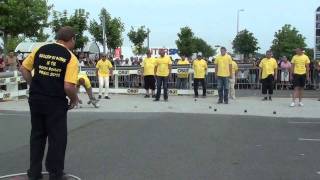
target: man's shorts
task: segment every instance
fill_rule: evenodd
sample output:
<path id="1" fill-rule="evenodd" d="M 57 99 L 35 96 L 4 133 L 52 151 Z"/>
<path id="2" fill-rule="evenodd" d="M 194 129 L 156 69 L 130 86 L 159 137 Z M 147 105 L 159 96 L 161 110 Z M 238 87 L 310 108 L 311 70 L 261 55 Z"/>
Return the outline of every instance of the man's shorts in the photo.
<path id="1" fill-rule="evenodd" d="M 144 76 L 144 87 L 146 90 L 151 89 L 151 90 L 155 90 L 155 77 L 152 75 L 148 76 Z"/>
<path id="2" fill-rule="evenodd" d="M 294 74 L 293 77 L 293 86 L 296 87 L 303 87 L 301 88 L 305 87 L 306 81 L 306 76 L 305 74 L 301 75 L 297 74 Z"/>
<path id="3" fill-rule="evenodd" d="M 78 86 L 79 84 L 79 80 L 82 79 L 83 79 L 85 83 L 84 86 L 84 87 L 88 89 L 91 88 L 91 83 L 87 75 L 83 74 L 79 74 L 78 77 Z"/>

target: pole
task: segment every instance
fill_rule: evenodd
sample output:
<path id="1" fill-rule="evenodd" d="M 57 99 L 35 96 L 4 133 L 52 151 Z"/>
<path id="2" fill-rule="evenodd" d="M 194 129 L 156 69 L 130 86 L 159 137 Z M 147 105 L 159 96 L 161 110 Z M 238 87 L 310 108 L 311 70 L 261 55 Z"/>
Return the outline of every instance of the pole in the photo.
<path id="1" fill-rule="evenodd" d="M 104 16 L 102 18 L 102 29 L 103 33 L 102 31 L 103 41 L 103 53 L 106 53 L 106 27 L 105 29 L 106 24 L 105 20 L 106 20 Z"/>
<path id="2" fill-rule="evenodd" d="M 147 43 L 147 47 L 149 51 L 150 48 L 150 30 L 148 28 L 148 32 Z"/>
<path id="3" fill-rule="evenodd" d="M 238 9 L 237 12 L 237 35 L 239 32 L 239 27 L 240 21 L 239 23 L 240 19 L 240 12 L 243 12 L 245 10 L 243 9 Z"/>

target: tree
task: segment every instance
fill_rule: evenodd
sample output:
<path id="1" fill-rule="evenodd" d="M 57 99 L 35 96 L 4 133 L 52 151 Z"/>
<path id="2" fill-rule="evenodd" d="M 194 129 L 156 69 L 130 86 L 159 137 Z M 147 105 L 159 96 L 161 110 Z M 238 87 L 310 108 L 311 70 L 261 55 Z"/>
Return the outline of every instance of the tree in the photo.
<path id="1" fill-rule="evenodd" d="M 143 44 L 145 40 L 148 36 L 149 29 L 145 29 L 145 26 L 142 26 L 138 28 L 135 30 L 132 26 L 130 32 L 127 34 L 130 40 L 134 45 L 133 49 L 133 53 L 136 55 L 142 55 L 147 53 L 148 49 L 148 48 L 143 46 Z"/>
<path id="2" fill-rule="evenodd" d="M 201 52 L 203 57 L 209 58 L 210 57 L 215 55 L 216 54 L 216 50 L 214 50 L 211 46 L 207 44 L 207 42 L 200 38 L 199 38 L 195 37 L 197 38 L 193 38 L 192 44 L 194 47 L 194 52 Z"/>
<path id="3" fill-rule="evenodd" d="M 105 18 L 105 22 L 106 36 L 107 46 L 110 51 L 112 51 L 117 48 L 122 46 L 123 42 L 122 34 L 124 31 L 124 24 L 122 23 L 120 18 L 111 18 L 111 16 L 107 11 L 105 8 L 102 8 L 99 17 L 100 17 L 100 21 L 99 23 L 93 19 L 90 23 L 89 30 L 90 34 L 94 37 L 95 41 L 100 42 L 98 43 L 103 44 L 103 35 L 102 37 L 103 32 L 102 27 L 102 21 L 103 17 Z"/>
<path id="4" fill-rule="evenodd" d="M 245 29 L 245 30 L 240 31 L 235 38 L 232 43 L 233 47 L 233 49 L 235 52 L 236 53 L 242 54 L 244 55 L 244 59 L 246 59 L 248 58 L 250 54 L 254 54 L 258 49 L 261 49 L 258 46 L 258 42 L 257 40 L 252 33 Z"/>
<path id="5" fill-rule="evenodd" d="M 6 44 L 5 45 L 5 49 L 9 52 L 13 52 L 18 45 L 20 43 L 24 41 L 25 39 L 25 37 L 23 36 L 9 36 Z"/>
<path id="6" fill-rule="evenodd" d="M 89 15 L 90 14 L 83 9 L 76 9 L 74 13 L 69 18 L 66 10 L 61 13 L 62 12 L 54 11 L 53 14 L 53 19 L 51 23 L 52 31 L 52 32 L 56 33 L 60 28 L 64 26 L 68 26 L 72 27 L 76 34 L 76 43 L 75 48 L 83 50 L 82 49 L 84 46 L 88 41 L 88 37 L 84 35 L 84 33 L 88 28 L 87 24 L 87 20 Z"/>
<path id="7" fill-rule="evenodd" d="M 176 44 L 179 51 L 180 55 L 184 55 L 188 57 L 192 56 L 192 55 L 195 51 L 194 44 L 193 46 L 194 38 L 194 34 L 191 29 L 192 28 L 186 27 L 184 27 L 180 29 L 180 33 L 176 34 L 178 35 L 178 40 L 176 40 Z"/>
<path id="8" fill-rule="evenodd" d="M 271 50 L 272 50 L 275 57 L 278 58 L 282 56 L 286 56 L 291 59 L 294 49 L 299 48 L 304 48 L 306 47 L 305 38 L 302 34 L 299 34 L 299 31 L 294 27 L 288 24 L 287 24 L 282 27 L 282 29 L 275 33 L 274 37 L 275 37 L 272 43 Z"/>
<path id="9" fill-rule="evenodd" d="M 48 5 L 47 0 L 30 0 L 26 1 L 18 0 L 5 0 L 0 3 L 0 30 L 3 31 L 3 40 L 5 45 L 8 40 L 9 36 L 16 37 L 20 34 L 22 34 L 26 37 L 32 37 L 37 36 L 41 28 L 47 27 L 47 21 L 49 14 L 49 12 L 52 7 L 51 5 Z M 5 51 L 6 54 L 6 50 Z"/>
<path id="10" fill-rule="evenodd" d="M 310 59 L 314 59 L 314 49 L 312 48 L 307 48 L 305 49 L 305 53 Z"/>

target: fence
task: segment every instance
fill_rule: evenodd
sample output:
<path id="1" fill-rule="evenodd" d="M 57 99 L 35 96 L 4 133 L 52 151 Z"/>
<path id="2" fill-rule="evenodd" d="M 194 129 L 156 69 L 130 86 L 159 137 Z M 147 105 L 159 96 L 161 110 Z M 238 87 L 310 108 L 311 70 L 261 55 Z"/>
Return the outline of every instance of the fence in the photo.
<path id="1" fill-rule="evenodd" d="M 110 80 L 110 93 L 136 94 L 144 93 L 143 86 L 143 77 L 141 74 L 141 67 L 137 66 L 125 66 L 123 67 L 115 67 L 113 75 Z M 15 71 L 16 72 L 10 72 L 0 73 L 0 100 L 16 99 L 20 96 L 27 95 L 28 91 L 26 83 L 21 76 L 19 72 Z M 169 93 L 172 95 L 187 94 L 193 94 L 193 69 L 189 66 L 177 66 L 173 66 L 172 72 L 169 78 L 168 84 L 169 88 Z M 239 70 L 236 76 L 236 82 L 235 89 L 260 89 L 261 87 L 259 80 L 259 76 L 260 70 L 257 68 L 253 68 L 252 65 L 246 64 L 239 64 Z M 207 89 L 207 95 L 216 95 L 217 82 L 215 75 L 214 65 L 209 65 L 206 77 Z M 289 78 L 291 74 L 283 69 L 279 69 L 275 84 L 275 89 L 279 90 L 286 89 L 291 89 L 292 85 L 290 79 L 285 79 L 281 76 L 287 75 Z M 314 69 L 310 73 L 310 80 L 306 84 L 306 89 L 319 89 L 320 85 L 320 72 Z M 82 70 L 87 72 L 88 76 L 91 81 L 94 92 L 98 92 L 98 79 L 96 76 L 96 68 L 83 67 Z M 188 72 L 189 74 L 187 81 L 187 85 L 185 89 L 178 89 L 177 87 L 178 73 Z"/>

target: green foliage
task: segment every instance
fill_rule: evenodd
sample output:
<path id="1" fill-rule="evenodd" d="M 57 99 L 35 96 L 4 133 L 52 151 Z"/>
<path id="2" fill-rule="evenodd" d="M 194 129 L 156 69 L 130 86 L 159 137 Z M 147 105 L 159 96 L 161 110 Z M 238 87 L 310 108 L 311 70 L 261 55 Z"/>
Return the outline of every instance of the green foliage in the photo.
<path id="1" fill-rule="evenodd" d="M 194 38 L 192 44 L 194 47 L 194 52 L 201 52 L 203 57 L 209 58 L 210 57 L 215 55 L 216 54 L 216 50 L 214 50 L 211 46 L 207 44 L 207 42 L 200 38 L 196 38 L 198 37 Z"/>
<path id="2" fill-rule="evenodd" d="M 305 38 L 302 34 L 300 34 L 298 30 L 290 25 L 287 24 L 282 27 L 282 29 L 275 33 L 273 42 L 271 48 L 275 57 L 278 58 L 282 56 L 286 56 L 291 59 L 291 58 L 294 53 L 294 49 L 298 48 L 304 48 L 306 47 Z"/>
<path id="3" fill-rule="evenodd" d="M 191 29 L 192 28 L 187 27 L 183 27 L 182 29 L 181 27 L 180 33 L 176 34 L 178 35 L 178 40 L 176 40 L 176 44 L 179 51 L 180 55 L 184 55 L 188 57 L 190 57 L 195 51 L 193 44 L 194 40 L 194 34 Z"/>
<path id="4" fill-rule="evenodd" d="M 307 48 L 305 49 L 305 53 L 310 59 L 310 60 L 314 59 L 314 49 L 312 48 Z"/>
<path id="5" fill-rule="evenodd" d="M 258 49 L 261 49 L 258 46 L 258 42 L 253 33 L 252 33 L 247 30 L 243 30 L 239 32 L 235 38 L 232 43 L 233 45 L 233 50 L 237 53 L 243 54 L 246 60 L 248 58 L 250 54 L 254 54 Z"/>
<path id="6" fill-rule="evenodd" d="M 133 52 L 136 55 L 141 55 L 146 54 L 148 50 L 147 48 L 143 46 L 143 44 L 145 40 L 148 36 L 148 32 L 150 32 L 150 30 L 149 29 L 145 29 L 145 26 L 138 27 L 136 31 L 132 26 L 130 32 L 129 31 L 128 36 L 130 40 L 134 45 Z"/>
<path id="7" fill-rule="evenodd" d="M 196 53 L 201 52 L 204 58 L 205 57 L 215 56 L 216 52 L 207 42 L 200 38 L 194 36 L 194 34 L 191 29 L 192 28 L 187 27 L 183 27 L 177 35 L 178 35 L 178 40 L 176 40 L 176 44 L 179 51 L 180 55 L 184 55 L 188 57 L 191 57 L 193 53 Z"/>
<path id="8" fill-rule="evenodd" d="M 77 49 L 80 48 L 81 50 L 88 41 L 88 37 L 84 35 L 84 32 L 88 29 L 87 24 L 87 20 L 89 15 L 88 11 L 87 13 L 84 9 L 76 9 L 74 13 L 69 17 L 68 18 L 68 13 L 66 10 L 61 13 L 62 12 L 54 11 L 53 14 L 53 19 L 51 23 L 52 31 L 53 32 L 57 32 L 60 28 L 65 26 L 69 26 L 73 28 L 76 34 L 76 43 L 75 48 Z"/>
<path id="9" fill-rule="evenodd" d="M 49 5 L 47 0 L 3 0 L 0 4 L 0 25 L 1 29 L 4 33 L 3 39 L 5 45 L 9 39 L 9 35 L 15 37 L 22 33 L 26 37 L 33 37 L 38 35 L 39 30 L 48 26 L 47 21 L 49 14 L 50 10 L 53 6 Z"/>
<path id="10" fill-rule="evenodd" d="M 13 52 L 19 43 L 23 42 L 25 39 L 25 37 L 21 36 L 13 36 L 15 37 L 9 36 L 8 39 L 7 44 L 6 42 L 5 49 L 9 52 Z"/>
<path id="11" fill-rule="evenodd" d="M 104 16 L 105 18 L 105 24 L 107 44 L 108 49 L 113 50 L 117 48 L 122 46 L 123 42 L 122 34 L 124 31 L 124 24 L 122 23 L 120 18 L 111 18 L 111 16 L 105 8 L 103 8 L 100 13 L 99 18 L 100 16 L 100 21 L 99 23 L 93 19 L 90 23 L 89 30 L 90 34 L 94 37 L 95 41 L 99 42 L 99 43 L 103 44 L 103 38 L 102 33 L 103 35 L 102 24 L 102 20 Z"/>

